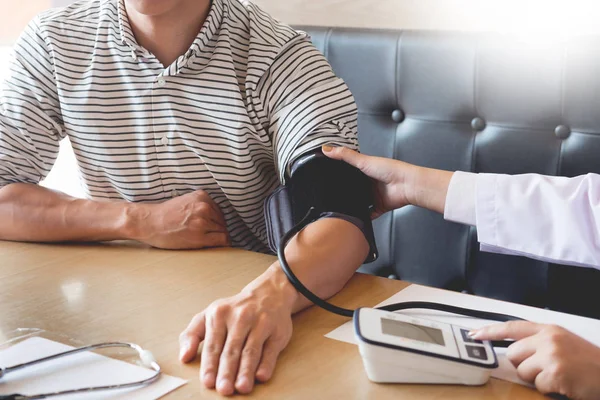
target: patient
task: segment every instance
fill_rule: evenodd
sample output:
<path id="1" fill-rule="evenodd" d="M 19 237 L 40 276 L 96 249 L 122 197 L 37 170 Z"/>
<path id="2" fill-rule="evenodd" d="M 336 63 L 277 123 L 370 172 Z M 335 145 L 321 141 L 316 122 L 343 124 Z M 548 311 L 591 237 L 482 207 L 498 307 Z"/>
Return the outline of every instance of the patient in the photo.
<path id="1" fill-rule="evenodd" d="M 363 155 L 345 148 L 325 146 L 322 151 L 331 158 L 344 161 L 358 168 L 375 181 L 377 194 L 375 217 L 388 211 L 410 205 L 422 207 L 444 214 L 446 219 L 476 226 L 482 250 L 523 255 L 548 261 L 600 269 L 600 176 L 594 174 L 573 178 L 551 177 L 536 175 L 509 176 L 505 175 L 456 173 L 419 167 L 395 160 Z M 564 395 L 572 399 L 600 399 L 600 348 L 560 327 L 520 321 L 487 326 L 471 334 L 475 339 L 484 340 L 515 339 L 515 343 L 510 346 L 507 354 L 522 379 L 533 384 L 543 393 Z"/>
<path id="2" fill-rule="evenodd" d="M 327 143 L 356 149 L 357 112 L 352 94 L 305 35 L 275 20 L 251 3 L 232 0 L 93 0 L 43 13 L 31 22 L 15 46 L 10 74 L 0 92 L 0 239 L 43 242 L 131 239 L 164 249 L 193 249 L 228 246 L 267 252 L 267 234 L 262 209 L 265 198 L 282 182 L 293 160 Z M 204 340 L 200 376 L 205 385 L 225 395 L 251 392 L 256 379 L 264 382 L 271 377 L 278 356 L 290 339 L 292 330 L 291 314 L 310 305 L 290 284 L 276 263 L 237 295 L 217 301 L 196 316 L 180 338 L 182 360 L 188 362 L 196 356 L 200 342 Z M 302 280 L 323 298 L 338 292 L 366 257 L 370 246 L 361 230 L 345 219 L 329 218 L 312 223 L 287 249 L 288 257 Z M 56 161 L 60 140 L 68 136 L 72 144 L 88 199 L 75 199 L 39 186 Z"/>

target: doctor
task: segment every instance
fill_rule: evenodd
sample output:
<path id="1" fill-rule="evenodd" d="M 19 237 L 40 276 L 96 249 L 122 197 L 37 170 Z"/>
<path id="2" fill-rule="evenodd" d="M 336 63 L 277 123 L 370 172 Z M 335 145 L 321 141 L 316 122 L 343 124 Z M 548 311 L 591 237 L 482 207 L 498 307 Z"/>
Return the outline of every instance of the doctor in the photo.
<path id="1" fill-rule="evenodd" d="M 377 202 L 374 217 L 406 205 L 414 205 L 443 213 L 446 220 L 476 226 L 482 251 L 521 255 L 546 261 L 600 269 L 600 175 L 590 174 L 574 178 L 551 177 L 532 174 L 515 176 L 444 171 L 420 167 L 395 160 L 363 155 L 345 148 L 324 146 L 322 151 L 331 158 L 342 160 L 358 168 L 376 181 Z M 521 379 L 534 384 L 542 393 L 557 393 L 573 399 L 600 399 L 600 348 L 564 329 L 559 327 L 520 321 L 488 326 L 472 333 L 475 339 L 491 340 L 514 339 L 515 343 L 508 348 L 508 358 L 515 366 Z"/>

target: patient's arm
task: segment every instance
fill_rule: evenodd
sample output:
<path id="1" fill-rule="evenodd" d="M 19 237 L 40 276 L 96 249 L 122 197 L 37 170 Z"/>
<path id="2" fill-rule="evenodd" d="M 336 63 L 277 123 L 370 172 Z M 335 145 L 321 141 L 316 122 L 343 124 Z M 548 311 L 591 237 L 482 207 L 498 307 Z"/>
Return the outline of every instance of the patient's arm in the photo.
<path id="1" fill-rule="evenodd" d="M 291 315 L 309 306 L 310 302 L 296 291 L 281 269 L 279 263 L 275 262 L 260 276 L 249 284 L 237 295 L 216 301 L 194 317 L 180 337 L 181 361 L 188 362 L 195 358 L 200 342 L 204 341 L 202 353 L 200 377 L 205 386 L 216 389 L 223 395 L 233 394 L 234 390 L 248 394 L 253 388 L 255 379 L 264 382 L 272 376 L 278 356 L 287 345 L 292 335 L 292 324 Z M 324 299 L 338 292 L 351 277 L 367 256 L 369 245 L 362 232 L 354 225 L 344 220 L 333 218 L 317 220 L 291 240 L 285 251 L 287 260 L 294 272 L 307 288 Z"/>
<path id="2" fill-rule="evenodd" d="M 103 203 L 73 198 L 62 193 L 53 191 L 37 185 L 22 183 L 13 183 L 0 189 L 0 239 L 6 240 L 43 242 L 79 240 L 84 241 L 97 241 L 119 239 L 125 239 L 130 208 L 127 204 L 107 202 Z"/>
<path id="3" fill-rule="evenodd" d="M 275 262 L 267 271 L 244 288 L 238 295 L 217 301 L 195 316 L 180 338 L 181 353 L 180 358 L 186 363 L 195 357 L 200 342 L 204 340 L 200 376 L 205 386 L 217 389 L 221 394 L 228 395 L 236 390 L 243 393 L 251 392 L 255 379 L 266 381 L 271 377 L 279 354 L 289 342 L 292 332 L 291 315 L 309 306 L 310 302 L 296 291 L 280 268 L 279 262 Z M 310 152 L 301 167 L 292 168 L 292 176 L 288 182 L 297 223 L 311 206 L 328 215 L 340 215 L 321 219 L 309 225 L 292 239 L 285 249 L 286 259 L 296 275 L 307 288 L 322 298 L 328 298 L 340 290 L 366 258 L 371 246 L 367 239 L 370 235 L 369 202 L 372 198 L 370 182 L 361 172 L 345 164 L 333 161 Z"/>
<path id="4" fill-rule="evenodd" d="M 0 240 L 39 242 L 80 241 L 103 241 L 123 239 L 138 240 L 156 247 L 167 248 L 196 248 L 228 245 L 228 237 L 223 217 L 218 207 L 205 192 L 198 191 L 158 204 L 140 204 L 121 202 L 104 202 L 74 198 L 33 184 L 13 183 L 0 188 Z"/>

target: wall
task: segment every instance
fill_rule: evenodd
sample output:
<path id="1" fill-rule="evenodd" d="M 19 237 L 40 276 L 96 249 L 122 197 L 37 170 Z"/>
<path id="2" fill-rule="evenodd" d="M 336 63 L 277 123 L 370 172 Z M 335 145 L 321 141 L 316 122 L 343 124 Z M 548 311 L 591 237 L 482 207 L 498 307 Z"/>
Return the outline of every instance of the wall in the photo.
<path id="1" fill-rule="evenodd" d="M 30 20 L 37 14 L 51 7 L 66 5 L 72 2 L 72 0 L 0 0 L 0 83 L 8 74 L 8 60 L 11 46 Z M 84 193 L 80 184 L 77 166 L 69 141 L 64 139 L 60 144 L 60 154 L 51 172 L 42 185 L 53 189 L 62 191 L 76 197 L 84 197 Z"/>
<path id="2" fill-rule="evenodd" d="M 460 30 L 487 30 L 517 32 L 530 31 L 548 32 L 567 31 L 572 34 L 581 33 L 600 33 L 600 2 L 595 0 L 342 0 L 252 0 L 270 13 L 289 24 L 301 25 L 350 26 L 355 27 L 417 29 Z M 14 41 L 27 22 L 37 13 L 52 6 L 62 6 L 68 4 L 73 0 L 0 0 L 0 44 Z"/>
<path id="3" fill-rule="evenodd" d="M 423 29 L 475 31 L 497 31 L 514 33 L 527 32 L 549 33 L 566 32 L 570 34 L 600 33 L 600 3 L 596 0 L 402 0 L 252 0 L 268 12 L 289 24 L 401 29 Z"/>
<path id="4" fill-rule="evenodd" d="M 12 44 L 26 25 L 35 15 L 44 10 L 50 8 L 52 4 L 51 0 L 0 0 L 0 45 Z"/>

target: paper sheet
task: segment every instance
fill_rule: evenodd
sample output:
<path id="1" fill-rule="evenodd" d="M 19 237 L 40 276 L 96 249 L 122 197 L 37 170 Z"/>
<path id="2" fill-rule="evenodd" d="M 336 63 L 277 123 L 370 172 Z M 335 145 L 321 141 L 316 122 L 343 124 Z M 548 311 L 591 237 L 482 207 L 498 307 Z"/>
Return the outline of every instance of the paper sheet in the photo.
<path id="1" fill-rule="evenodd" d="M 592 319 L 511 303 L 422 286 L 413 284 L 378 305 L 378 306 L 407 301 L 429 301 L 467 308 L 489 311 L 517 316 L 534 322 L 559 325 L 600 347 L 600 321 Z M 405 310 L 401 312 L 433 320 L 471 328 L 478 328 L 491 323 L 490 321 L 481 320 L 473 318 L 460 316 L 432 310 Z M 528 385 L 519 379 L 515 368 L 508 360 L 505 355 L 506 349 L 496 349 L 499 363 L 499 368 L 494 371 L 492 375 L 497 378 L 525 385 Z M 352 322 L 349 321 L 326 335 L 329 338 L 355 344 L 354 333 Z"/>
<path id="2" fill-rule="evenodd" d="M 85 387 L 109 385 L 140 380 L 150 377 L 154 371 L 135 365 L 91 352 L 85 352 L 51 361 L 9 373 L 0 380 L 0 394 L 14 394 L 31 395 Z M 163 375 L 157 381 L 145 387 L 104 391 L 93 393 L 52 397 L 58 400 L 71 400 L 75 398 L 85 400 L 110 399 L 128 399 L 151 400 L 158 399 L 186 383 L 184 379 Z M 73 347 L 39 337 L 34 337 L 21 342 L 0 352 L 0 366 L 5 367 L 15 365 L 73 349 Z"/>

